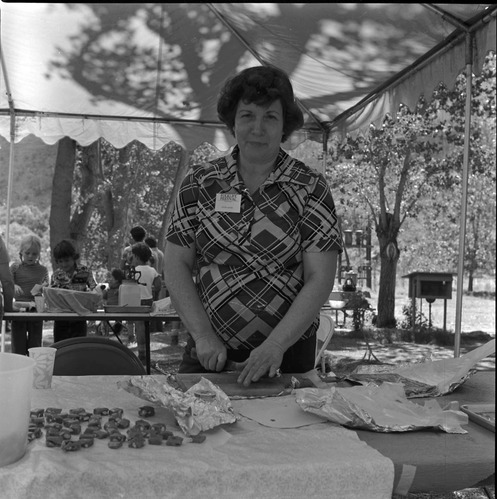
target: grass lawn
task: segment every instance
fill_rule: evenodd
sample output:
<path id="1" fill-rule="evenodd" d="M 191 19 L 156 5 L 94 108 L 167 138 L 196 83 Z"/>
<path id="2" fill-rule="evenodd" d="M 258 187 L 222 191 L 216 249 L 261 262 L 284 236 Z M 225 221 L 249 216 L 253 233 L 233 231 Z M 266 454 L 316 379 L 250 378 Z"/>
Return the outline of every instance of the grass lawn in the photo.
<path id="1" fill-rule="evenodd" d="M 462 299 L 461 332 L 483 331 L 495 335 L 495 331 L 496 303 L 494 298 L 487 298 L 469 295 L 463 295 Z M 438 299 L 431 306 L 431 312 L 432 326 L 438 328 L 443 328 L 444 318 L 444 300 Z M 456 316 L 456 309 L 457 299 L 454 291 L 452 299 L 446 301 L 447 305 L 446 320 L 446 330 L 455 332 Z M 402 311 L 404 305 L 410 304 L 412 298 L 408 298 L 406 293 L 396 295 L 395 312 L 395 316 L 398 322 L 404 319 Z M 416 308 L 421 310 L 428 321 L 430 309 L 428 302 L 424 299 L 416 299 Z M 376 309 L 377 301 L 377 294 L 371 291 L 371 298 L 370 302 L 372 307 Z"/>

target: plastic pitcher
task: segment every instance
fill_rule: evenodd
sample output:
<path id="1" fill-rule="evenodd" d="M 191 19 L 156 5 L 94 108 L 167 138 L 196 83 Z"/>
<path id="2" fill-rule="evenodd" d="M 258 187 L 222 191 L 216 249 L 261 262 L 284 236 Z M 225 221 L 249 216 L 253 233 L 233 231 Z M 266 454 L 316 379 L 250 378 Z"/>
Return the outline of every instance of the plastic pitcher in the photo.
<path id="1" fill-rule="evenodd" d="M 0 467 L 17 461 L 25 454 L 28 441 L 28 433 L 31 405 L 31 393 L 33 376 L 34 360 L 23 355 L 1 352 L 0 358 Z"/>

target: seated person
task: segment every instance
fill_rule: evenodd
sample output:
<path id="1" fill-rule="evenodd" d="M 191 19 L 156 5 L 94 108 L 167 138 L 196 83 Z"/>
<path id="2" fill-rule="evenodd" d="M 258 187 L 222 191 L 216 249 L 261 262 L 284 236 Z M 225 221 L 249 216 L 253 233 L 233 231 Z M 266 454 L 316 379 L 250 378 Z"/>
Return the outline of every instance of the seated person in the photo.
<path id="1" fill-rule="evenodd" d="M 108 288 L 103 291 L 103 300 L 106 305 L 119 305 L 119 288 L 122 283 L 124 279 L 124 272 L 118 268 L 114 268 L 111 272 L 109 278 Z"/>

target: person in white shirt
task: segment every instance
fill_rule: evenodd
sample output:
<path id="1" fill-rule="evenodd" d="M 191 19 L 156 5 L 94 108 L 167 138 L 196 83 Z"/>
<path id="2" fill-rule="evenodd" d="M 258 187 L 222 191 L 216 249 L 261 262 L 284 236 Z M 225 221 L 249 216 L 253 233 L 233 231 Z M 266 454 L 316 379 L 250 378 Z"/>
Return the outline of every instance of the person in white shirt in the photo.
<path id="1" fill-rule="evenodd" d="M 140 286 L 141 296 L 141 306 L 152 306 L 154 293 L 161 289 L 162 285 L 162 280 L 156 269 L 148 264 L 151 256 L 151 250 L 148 245 L 143 242 L 135 243 L 131 248 L 131 266 L 135 272 L 135 279 Z M 143 321 L 135 322 L 135 331 L 138 350 L 138 356 L 142 363 L 146 363 L 146 349 L 145 324 Z"/>

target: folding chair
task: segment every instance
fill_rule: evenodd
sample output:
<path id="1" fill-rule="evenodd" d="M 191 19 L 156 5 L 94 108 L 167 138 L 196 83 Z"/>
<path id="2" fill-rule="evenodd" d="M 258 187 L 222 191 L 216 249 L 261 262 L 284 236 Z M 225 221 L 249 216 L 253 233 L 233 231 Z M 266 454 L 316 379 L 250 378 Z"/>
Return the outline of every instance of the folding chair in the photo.
<path id="1" fill-rule="evenodd" d="M 324 353 L 334 333 L 335 328 L 333 320 L 331 316 L 320 312 L 320 324 L 316 334 L 316 347 L 315 368 L 320 365 L 322 374 L 326 373 L 325 360 Z"/>
<path id="2" fill-rule="evenodd" d="M 68 338 L 55 343 L 51 346 L 57 349 L 54 365 L 54 375 L 66 375 L 70 376 L 77 375 L 146 375 L 145 368 L 133 352 L 123 345 L 111 339 L 93 336 Z"/>

